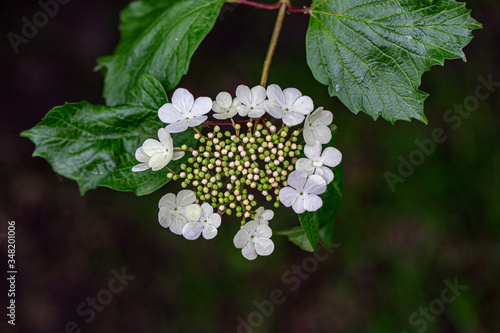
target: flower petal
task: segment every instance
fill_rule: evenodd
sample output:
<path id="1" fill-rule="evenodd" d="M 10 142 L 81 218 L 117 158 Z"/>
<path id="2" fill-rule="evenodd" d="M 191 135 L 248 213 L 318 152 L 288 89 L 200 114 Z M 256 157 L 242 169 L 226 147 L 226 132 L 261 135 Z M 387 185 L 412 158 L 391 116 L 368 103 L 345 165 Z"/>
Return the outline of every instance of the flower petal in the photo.
<path id="1" fill-rule="evenodd" d="M 270 210 L 265 210 L 261 215 L 263 219 L 268 221 L 272 219 L 273 219 L 274 215 L 274 211 Z"/>
<path id="2" fill-rule="evenodd" d="M 188 222 L 198 222 L 201 216 L 201 207 L 197 204 L 191 204 L 181 208 L 179 209 L 180 214 L 186 218 Z"/>
<path id="3" fill-rule="evenodd" d="M 175 151 L 175 149 L 172 157 L 172 160 L 177 160 L 182 158 L 185 154 L 185 152 L 183 151 Z"/>
<path id="4" fill-rule="evenodd" d="M 333 116 L 332 112 L 326 110 L 322 110 L 322 108 L 321 107 L 321 111 L 318 112 L 313 121 L 314 124 L 321 124 L 325 126 L 329 126 L 332 122 L 333 120 Z M 319 109 L 318 109 L 314 112 L 316 113 Z"/>
<path id="5" fill-rule="evenodd" d="M 250 239 L 250 235 L 246 230 L 242 229 L 240 229 L 236 234 L 233 240 L 233 244 L 234 244 L 236 248 L 242 248 L 248 243 Z"/>
<path id="6" fill-rule="evenodd" d="M 248 117 L 253 118 L 259 118 L 263 116 L 265 114 L 266 110 L 263 108 L 261 107 L 257 108 L 258 107 L 249 110 Z"/>
<path id="7" fill-rule="evenodd" d="M 255 234 L 256 231 L 259 226 L 259 223 L 253 220 L 248 222 L 244 225 L 244 229 L 251 235 Z"/>
<path id="8" fill-rule="evenodd" d="M 178 214 L 173 214 L 172 222 L 170 226 L 170 230 L 175 234 L 181 235 L 184 227 L 187 223 L 187 220 L 182 215 Z"/>
<path id="9" fill-rule="evenodd" d="M 295 101 L 293 105 L 293 111 L 304 115 L 307 115 L 313 111 L 314 107 L 314 105 L 312 99 L 308 96 L 302 96 Z"/>
<path id="10" fill-rule="evenodd" d="M 334 178 L 334 176 L 333 171 L 328 167 L 325 166 L 317 168 L 316 169 L 314 174 L 320 176 L 325 180 L 326 184 L 329 184 Z"/>
<path id="11" fill-rule="evenodd" d="M 313 161 L 316 161 L 321 160 L 322 145 L 319 141 L 315 141 L 315 143 L 311 145 L 310 144 L 306 144 L 304 148 L 304 152 L 306 157 Z"/>
<path id="12" fill-rule="evenodd" d="M 177 206 L 182 207 L 182 206 L 186 206 L 195 202 L 196 200 L 196 196 L 194 192 L 190 190 L 181 190 L 177 195 L 176 202 Z M 200 209 L 200 215 L 201 213 L 201 207 Z"/>
<path id="13" fill-rule="evenodd" d="M 161 153 L 159 153 L 152 156 L 148 163 L 150 167 L 151 167 L 153 171 L 158 171 L 164 168 L 170 161 L 173 154 L 168 154 L 165 152 Z"/>
<path id="14" fill-rule="evenodd" d="M 254 241 L 255 245 L 255 249 L 257 254 L 261 256 L 267 256 L 271 254 L 274 250 L 274 245 L 273 241 L 267 238 L 258 238 Z"/>
<path id="15" fill-rule="evenodd" d="M 285 99 L 286 107 L 291 108 L 293 108 L 292 107 L 298 98 L 299 99 L 302 95 L 302 94 L 298 89 L 294 88 L 287 88 L 283 90 L 283 92 Z"/>
<path id="16" fill-rule="evenodd" d="M 160 128 L 158 131 L 158 136 L 159 140 L 163 146 L 164 145 L 167 149 L 169 149 L 173 148 L 173 141 L 171 136 L 164 128 Z"/>
<path id="17" fill-rule="evenodd" d="M 282 107 L 278 106 L 275 105 L 269 102 L 265 104 L 265 108 L 268 114 L 277 119 L 281 119 L 282 118 L 284 114 L 284 110 Z"/>
<path id="18" fill-rule="evenodd" d="M 156 154 L 161 153 L 166 151 L 166 147 L 160 142 L 154 139 L 147 139 L 143 144 L 142 148 L 145 154 L 151 157 Z"/>
<path id="19" fill-rule="evenodd" d="M 296 170 L 301 170 L 306 171 L 308 175 L 310 175 L 314 174 L 315 168 L 313 165 L 313 161 L 307 158 L 301 158 L 296 162 L 295 167 Z"/>
<path id="20" fill-rule="evenodd" d="M 282 204 L 286 207 L 288 207 L 292 206 L 294 202 L 295 202 L 299 195 L 299 193 L 294 189 L 290 187 L 285 187 L 280 190 L 279 195 L 279 199 Z"/>
<path id="21" fill-rule="evenodd" d="M 301 191 L 305 185 L 308 177 L 307 172 L 306 172 L 302 170 L 295 170 L 288 176 L 287 181 L 289 185 L 299 191 Z"/>
<path id="22" fill-rule="evenodd" d="M 313 175 L 308 178 L 306 183 L 304 187 L 304 192 L 308 193 L 309 194 L 318 194 L 316 195 L 322 194 L 327 191 L 326 190 L 326 182 L 321 176 L 315 175 Z"/>
<path id="23" fill-rule="evenodd" d="M 256 106 L 262 103 L 266 100 L 267 95 L 266 94 L 266 90 L 263 86 L 257 85 L 251 89 L 251 102 L 253 106 Z"/>
<path id="24" fill-rule="evenodd" d="M 249 106 L 243 105 L 239 105 L 241 106 L 237 106 L 237 112 L 240 116 L 245 117 L 247 116 L 250 111 L 251 110 Z"/>
<path id="25" fill-rule="evenodd" d="M 166 103 L 159 109 L 158 114 L 159 117 L 162 122 L 167 123 L 172 123 L 176 122 L 185 118 L 185 116 L 171 103 Z"/>
<path id="26" fill-rule="evenodd" d="M 316 211 L 323 205 L 323 201 L 322 200 L 319 196 L 315 195 L 307 195 L 304 199 L 304 207 L 306 211 L 312 212 Z"/>
<path id="27" fill-rule="evenodd" d="M 282 119 L 283 119 L 283 123 L 288 126 L 295 126 L 302 123 L 304 121 L 305 117 L 305 116 L 299 113 L 297 113 L 289 111 L 290 112 L 285 112 Z"/>
<path id="28" fill-rule="evenodd" d="M 193 106 L 189 114 L 192 116 L 202 116 L 209 112 L 211 110 L 212 106 L 212 100 L 208 97 L 198 97 L 195 101 Z"/>
<path id="29" fill-rule="evenodd" d="M 184 119 L 179 121 L 178 121 L 170 124 L 165 127 L 165 130 L 170 133 L 178 133 L 183 132 L 187 130 L 189 126 L 187 120 L 190 120 L 188 119 Z"/>
<path id="30" fill-rule="evenodd" d="M 148 162 L 150 158 L 144 151 L 142 147 L 142 146 L 138 148 L 135 153 L 135 158 L 140 162 Z"/>
<path id="31" fill-rule="evenodd" d="M 182 234 L 186 239 L 191 240 L 193 240 L 198 239 L 205 227 L 205 224 L 201 222 L 191 222 L 189 223 L 188 223 L 183 227 Z"/>
<path id="32" fill-rule="evenodd" d="M 304 212 L 305 211 L 304 204 L 304 195 L 299 195 L 297 199 L 294 203 L 293 202 L 292 209 L 296 212 L 294 213 L 300 214 Z"/>
<path id="33" fill-rule="evenodd" d="M 286 107 L 286 104 L 285 97 L 282 90 L 278 85 L 274 84 L 267 86 L 267 96 L 270 102 L 275 106 L 282 107 Z"/>
<path id="34" fill-rule="evenodd" d="M 332 147 L 327 147 L 323 152 L 319 160 L 325 164 L 326 165 L 332 167 L 339 165 L 342 159 L 342 155 L 340 151 L 336 148 Z"/>
<path id="35" fill-rule="evenodd" d="M 315 140 L 319 141 L 321 144 L 325 144 L 329 143 L 332 137 L 332 134 L 330 129 L 326 126 L 313 126 L 312 130 L 311 130 Z"/>
<path id="36" fill-rule="evenodd" d="M 245 258 L 249 260 L 253 260 L 257 258 L 257 255 L 254 244 L 253 242 L 248 242 L 247 245 L 242 248 L 242 254 Z"/>
<path id="37" fill-rule="evenodd" d="M 213 214 L 213 208 L 210 204 L 206 203 L 203 203 L 201 206 L 201 217 L 207 219 Z"/>
<path id="38" fill-rule="evenodd" d="M 184 115 L 185 115 L 190 112 L 193 107 L 194 102 L 194 98 L 192 94 L 186 89 L 182 88 L 178 88 L 174 93 L 172 97 L 172 104 Z"/>
<path id="39" fill-rule="evenodd" d="M 170 227 L 170 226 L 172 222 L 173 218 L 172 208 L 162 207 L 159 209 L 158 218 L 160 225 L 166 228 Z"/>
<path id="40" fill-rule="evenodd" d="M 171 193 L 169 193 L 165 195 L 159 200 L 158 208 L 166 207 L 169 208 L 173 208 L 177 207 L 176 202 L 176 198 L 175 194 Z"/>
<path id="41" fill-rule="evenodd" d="M 195 116 L 191 118 L 186 120 L 189 127 L 195 127 L 200 125 L 208 119 L 208 117 L 206 116 Z"/>
<path id="42" fill-rule="evenodd" d="M 226 92 L 222 92 L 218 94 L 216 98 L 216 102 L 221 108 L 226 109 L 230 108 L 232 106 L 233 100 L 233 99 L 230 93 Z"/>
<path id="43" fill-rule="evenodd" d="M 132 168 L 132 172 L 139 172 L 147 170 L 151 168 L 148 163 L 141 163 L 136 165 Z"/>
<path id="44" fill-rule="evenodd" d="M 255 237 L 265 238 L 269 238 L 272 237 L 272 229 L 267 225 L 263 224 L 259 224 L 259 225 L 256 230 L 255 235 Z"/>
<path id="45" fill-rule="evenodd" d="M 211 215 L 210 216 L 208 219 L 209 226 L 210 225 L 214 227 L 217 228 L 221 225 L 221 216 L 217 213 L 215 213 Z"/>
<path id="46" fill-rule="evenodd" d="M 252 101 L 251 96 L 251 91 L 249 87 L 245 85 L 239 85 L 236 90 L 236 95 L 239 101 L 244 104 L 248 106 L 251 105 Z M 238 113 L 240 112 L 238 109 Z"/>
<path id="47" fill-rule="evenodd" d="M 214 227 L 210 225 L 206 225 L 204 229 L 203 230 L 203 237 L 208 240 L 212 239 L 218 234 L 218 230 Z"/>

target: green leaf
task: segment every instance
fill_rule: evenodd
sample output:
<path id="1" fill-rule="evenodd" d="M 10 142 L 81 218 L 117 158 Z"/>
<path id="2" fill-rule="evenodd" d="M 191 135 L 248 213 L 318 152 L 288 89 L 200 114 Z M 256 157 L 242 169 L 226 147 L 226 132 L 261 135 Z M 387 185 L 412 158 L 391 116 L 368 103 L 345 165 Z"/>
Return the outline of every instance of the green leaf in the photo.
<path id="1" fill-rule="evenodd" d="M 311 252 L 315 251 L 305 232 L 303 228 L 299 226 L 295 227 L 277 232 L 277 235 L 288 237 L 288 240 L 299 247 L 303 250 L 310 252 Z"/>
<path id="2" fill-rule="evenodd" d="M 158 111 L 161 106 L 168 102 L 167 96 L 161 83 L 153 76 L 149 74 L 145 74 L 140 78 L 137 86 L 132 89 L 128 95 L 127 104 L 142 106 L 153 110 Z"/>
<path id="3" fill-rule="evenodd" d="M 191 57 L 202 41 L 214 25 L 225 0 L 175 0 L 171 1 L 157 0 L 132 2 L 121 14 L 121 27 L 122 38 L 114 54 L 99 59 L 100 67 L 106 67 L 106 75 L 104 85 L 104 95 L 107 105 L 115 105 L 124 103 L 129 100 L 128 95 L 131 88 L 137 85 L 139 78 L 144 74 L 148 73 L 159 79 L 168 91 L 177 86 L 182 76 L 187 73 Z"/>
<path id="4" fill-rule="evenodd" d="M 418 90 L 423 73 L 436 64 L 443 65 L 445 59 L 465 58 L 462 48 L 468 44 L 472 38 L 471 31 L 482 26 L 470 16 L 470 11 L 465 8 L 465 4 L 449 0 L 398 0 L 390 1 L 368 0 L 313 0 L 311 17 L 306 39 L 307 61 L 317 81 L 329 86 L 330 96 L 337 96 L 352 112 L 357 113 L 361 110 L 376 119 L 380 116 L 393 123 L 397 120 L 409 120 L 413 118 L 426 122 L 423 110 L 423 103 L 428 95 Z"/>
<path id="5" fill-rule="evenodd" d="M 144 99 L 136 105 L 129 104 L 110 107 L 90 104 L 85 101 L 80 103 L 68 104 L 52 109 L 42 121 L 32 129 L 22 132 L 21 136 L 27 137 L 37 145 L 33 155 L 45 158 L 52 166 L 54 171 L 66 177 L 77 181 L 82 195 L 87 191 L 98 186 L 105 186 L 124 191 L 132 191 L 139 195 L 151 193 L 169 181 L 166 169 L 155 172 L 149 170 L 141 172 L 132 172 L 131 168 L 138 163 L 134 155 L 135 151 L 147 138 L 157 138 L 157 130 L 164 126 L 157 116 L 157 106 L 167 100 L 162 87 L 149 76 L 140 81 L 145 85 L 135 91 L 151 89 Z M 194 130 L 173 135 L 174 146 L 188 145 L 194 147 Z M 185 156 L 182 160 L 170 162 L 168 166 L 174 170 L 179 170 L 181 165 L 189 156 Z M 157 89 L 152 89 L 155 85 Z"/>

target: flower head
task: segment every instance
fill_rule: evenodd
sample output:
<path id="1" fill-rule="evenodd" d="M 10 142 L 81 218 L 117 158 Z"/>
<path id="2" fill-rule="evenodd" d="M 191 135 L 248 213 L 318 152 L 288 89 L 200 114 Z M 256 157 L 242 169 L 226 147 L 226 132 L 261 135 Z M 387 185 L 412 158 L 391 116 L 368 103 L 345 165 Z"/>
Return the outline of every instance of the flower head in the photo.
<path id="1" fill-rule="evenodd" d="M 170 133 L 177 133 L 185 131 L 190 127 L 198 126 L 207 120 L 207 116 L 204 115 L 212 109 L 212 100 L 207 97 L 200 97 L 195 100 L 192 94 L 187 89 L 179 88 L 174 93 L 172 97 L 172 103 L 166 103 L 159 109 L 158 114 L 161 121 L 168 124 L 165 129 Z"/>
<path id="2" fill-rule="evenodd" d="M 322 206 L 323 202 L 321 198 L 317 195 L 323 194 L 326 190 L 326 182 L 321 176 L 315 175 L 308 176 L 307 172 L 302 170 L 294 170 L 289 176 L 287 180 L 289 186 L 282 188 L 279 193 L 280 200 L 284 206 L 289 207 L 291 206 L 296 213 L 300 214 L 306 211 L 312 212 L 317 210 Z"/>
<path id="3" fill-rule="evenodd" d="M 182 233 L 185 238 L 191 240 L 197 239 L 201 234 L 206 240 L 213 239 L 218 233 L 217 229 L 221 224 L 221 216 L 213 211 L 213 207 L 207 203 L 203 203 L 201 206 L 201 215 L 200 219 L 196 222 L 188 222 L 183 228 Z"/>
<path id="4" fill-rule="evenodd" d="M 151 168 L 154 172 L 162 169 L 172 160 L 176 160 L 181 158 L 184 156 L 184 152 L 178 151 L 180 152 L 175 151 L 173 145 L 173 141 L 170 135 L 166 130 L 162 128 L 158 132 L 159 141 L 154 139 L 147 139 L 140 148 L 136 149 L 135 156 L 140 163 L 132 168 L 133 172 L 145 171 Z"/>
<path id="5" fill-rule="evenodd" d="M 260 85 L 256 86 L 251 89 L 245 85 L 238 85 L 236 92 L 236 96 L 238 100 L 241 104 L 236 107 L 237 111 L 240 116 L 247 116 L 251 118 L 259 118 L 265 114 L 266 94 L 266 89 Z"/>
<path id="6" fill-rule="evenodd" d="M 267 209 L 267 210 L 263 207 L 259 207 L 256 211 L 254 216 L 254 220 L 258 222 L 260 224 L 264 224 L 268 225 L 270 220 L 274 217 L 274 212 L 271 210 Z"/>
<path id="7" fill-rule="evenodd" d="M 289 88 L 282 90 L 277 84 L 272 84 L 267 89 L 267 94 L 269 101 L 266 105 L 266 111 L 275 118 L 282 119 L 284 124 L 288 126 L 294 126 L 303 122 L 306 115 L 312 112 L 314 107 L 312 99 L 307 96 L 303 96 L 299 90 L 295 88 Z"/>
<path id="8" fill-rule="evenodd" d="M 214 112 L 214 118 L 221 120 L 231 118 L 236 115 L 237 111 L 236 107 L 240 104 L 237 98 L 233 99 L 231 95 L 227 92 L 222 92 L 217 95 L 215 102 L 213 101 L 212 109 Z"/>
<path id="9" fill-rule="evenodd" d="M 296 163 L 296 169 L 306 171 L 309 175 L 313 175 L 313 174 L 321 176 L 326 182 L 328 184 L 335 178 L 332 170 L 328 167 L 334 167 L 340 164 L 342 157 L 341 151 L 333 147 L 327 147 L 322 153 L 322 146 L 319 141 L 315 141 L 315 145 L 305 145 L 304 151 L 306 158 L 300 158 Z"/>
<path id="10" fill-rule="evenodd" d="M 200 205 L 193 203 L 197 200 L 194 192 L 190 190 L 181 190 L 177 195 L 170 193 L 167 194 L 162 197 L 159 202 L 159 222 L 163 227 L 168 228 L 175 234 L 181 234 L 185 225 L 190 222 L 195 222 L 200 219 L 202 212 Z"/>
<path id="11" fill-rule="evenodd" d="M 316 140 L 322 144 L 326 144 L 331 141 L 332 136 L 331 131 L 328 127 L 333 121 L 333 114 L 329 111 L 323 110 L 323 107 L 320 107 L 311 114 L 307 116 L 304 126 L 303 136 L 306 144 L 314 145 Z"/>
<path id="12" fill-rule="evenodd" d="M 238 231 L 233 240 L 235 246 L 242 249 L 242 255 L 249 260 L 254 260 L 258 255 L 265 256 L 270 255 L 274 249 L 274 244 L 270 238 L 272 235 L 272 230 L 268 225 L 260 224 L 256 221 L 248 222 Z"/>

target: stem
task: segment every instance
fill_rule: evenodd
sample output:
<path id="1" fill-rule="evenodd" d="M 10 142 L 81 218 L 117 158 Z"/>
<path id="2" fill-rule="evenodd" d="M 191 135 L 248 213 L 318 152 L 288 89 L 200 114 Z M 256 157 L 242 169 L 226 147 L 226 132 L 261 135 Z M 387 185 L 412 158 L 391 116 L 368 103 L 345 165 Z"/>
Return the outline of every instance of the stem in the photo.
<path id="1" fill-rule="evenodd" d="M 275 10 L 279 8 L 280 8 L 281 2 L 281 1 L 275 4 L 266 4 L 258 3 L 253 1 L 247 0 L 230 0 L 225 2 L 232 3 L 238 3 L 242 4 L 261 9 L 270 10 Z"/>
<path id="2" fill-rule="evenodd" d="M 178 174 L 173 171 L 173 170 L 166 166 L 165 168 L 167 169 L 173 174 L 178 176 Z"/>
<path id="3" fill-rule="evenodd" d="M 271 39 L 269 47 L 264 64 L 261 79 L 260 86 L 266 87 L 269 71 L 272 60 L 277 44 L 278 40 L 282 27 L 283 22 L 286 12 L 287 5 L 286 0 L 282 0 L 280 3 L 279 11 Z"/>

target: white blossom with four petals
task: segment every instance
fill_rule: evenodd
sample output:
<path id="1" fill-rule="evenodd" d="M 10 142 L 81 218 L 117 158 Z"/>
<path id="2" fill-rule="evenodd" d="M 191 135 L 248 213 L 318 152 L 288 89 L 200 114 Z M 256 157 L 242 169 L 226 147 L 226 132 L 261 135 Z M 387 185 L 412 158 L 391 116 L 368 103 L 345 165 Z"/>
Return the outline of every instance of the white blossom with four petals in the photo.
<path id="1" fill-rule="evenodd" d="M 260 85 L 256 86 L 251 89 L 245 85 L 239 85 L 236 90 L 236 98 L 240 104 L 236 108 L 239 115 L 245 117 L 247 116 L 251 118 L 259 118 L 264 115 L 266 111 L 265 107 L 266 101 L 266 89 Z"/>
<path id="2" fill-rule="evenodd" d="M 261 224 L 265 224 L 268 225 L 270 220 L 274 217 L 274 213 L 273 211 L 269 209 L 265 209 L 264 207 L 259 207 L 256 211 L 254 216 L 254 220 Z"/>
<path id="3" fill-rule="evenodd" d="M 177 133 L 185 131 L 190 127 L 195 127 L 207 120 L 207 116 L 205 116 L 212 108 L 212 100 L 207 97 L 198 97 L 195 101 L 192 94 L 187 90 L 183 88 L 179 88 L 174 93 L 172 97 L 172 103 L 166 103 L 159 109 L 158 114 L 161 121 L 168 124 L 165 129 L 170 133 Z"/>
<path id="4" fill-rule="evenodd" d="M 284 206 L 288 207 L 292 207 L 294 211 L 298 214 L 304 213 L 306 211 L 312 212 L 317 210 L 322 206 L 323 202 L 319 195 L 324 193 L 326 190 L 326 182 L 320 175 L 314 175 L 308 176 L 307 172 L 302 170 L 294 170 L 289 176 L 287 180 L 289 186 L 282 188 L 279 193 L 279 199 Z"/>
<path id="5" fill-rule="evenodd" d="M 196 200 L 196 196 L 194 192 L 190 190 L 181 190 L 178 194 L 168 193 L 161 198 L 158 205 L 159 209 L 159 215 L 158 213 L 159 223 L 165 228 L 169 228 L 174 233 L 179 235 L 182 234 L 184 226 L 190 222 L 196 222 L 200 219 L 202 212 L 200 205 L 194 203 Z"/>
<path id="6" fill-rule="evenodd" d="M 201 206 L 201 215 L 200 219 L 196 222 L 189 222 L 183 227 L 182 234 L 186 239 L 190 240 L 194 240 L 198 238 L 202 235 L 206 240 L 213 239 L 218 233 L 217 229 L 221 224 L 221 217 L 218 213 L 214 213 L 214 209 L 211 205 L 207 203 L 203 203 Z"/>
<path id="7" fill-rule="evenodd" d="M 233 240 L 234 245 L 238 248 L 242 249 L 242 254 L 246 259 L 251 260 L 256 259 L 258 255 L 263 256 L 269 256 L 274 250 L 274 243 L 270 238 L 272 235 L 272 230 L 267 224 L 260 224 L 256 221 L 249 221 L 238 231 Z"/>
<path id="8" fill-rule="evenodd" d="M 322 151 L 322 144 L 316 140 L 314 145 L 305 144 L 304 151 L 306 158 L 300 158 L 296 163 L 295 168 L 298 170 L 304 170 L 310 175 L 320 175 L 325 181 L 328 185 L 334 178 L 334 172 L 330 169 L 338 165 L 339 165 L 342 159 L 342 155 L 340 151 L 333 147 L 327 147 Z"/>
<path id="9" fill-rule="evenodd" d="M 305 144 L 314 145 L 317 140 L 322 144 L 326 144 L 330 142 L 332 135 L 331 130 L 327 127 L 333 122 L 333 114 L 329 111 L 323 109 L 323 107 L 319 107 L 319 108 L 309 115 L 307 117 L 305 121 L 303 133 L 304 141 L 307 143 Z"/>
<path id="10" fill-rule="evenodd" d="M 288 126 L 294 126 L 303 122 L 306 115 L 310 114 L 314 108 L 313 100 L 307 96 L 303 96 L 299 90 L 295 88 L 289 88 L 282 90 L 277 84 L 273 84 L 267 87 L 267 95 L 269 100 L 266 104 L 266 111 L 272 116 L 277 119 L 282 119 L 283 123 Z"/>
<path id="11" fill-rule="evenodd" d="M 227 92 L 222 92 L 217 95 L 215 102 L 213 101 L 212 109 L 214 112 L 213 116 L 217 119 L 222 120 L 234 117 L 237 113 L 237 106 L 240 104 L 238 99 L 236 98 L 233 99 L 231 95 Z"/>
<path id="12" fill-rule="evenodd" d="M 135 155 L 136 159 L 141 163 L 132 168 L 133 173 L 147 170 L 151 168 L 154 172 L 162 169 L 172 160 L 178 160 L 184 156 L 184 151 L 176 151 L 173 146 L 173 141 L 170 135 L 166 130 L 162 128 L 158 132 L 159 141 L 154 139 L 147 139 L 143 144 L 143 145 L 136 150 Z"/>

